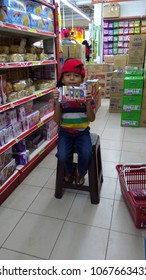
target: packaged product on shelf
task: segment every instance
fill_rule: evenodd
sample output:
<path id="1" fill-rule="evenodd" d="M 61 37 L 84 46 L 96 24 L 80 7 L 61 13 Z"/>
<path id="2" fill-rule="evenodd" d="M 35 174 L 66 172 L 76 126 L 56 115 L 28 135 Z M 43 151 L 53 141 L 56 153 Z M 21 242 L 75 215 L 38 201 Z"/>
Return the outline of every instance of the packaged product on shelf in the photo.
<path id="1" fill-rule="evenodd" d="M 3 54 L 9 54 L 9 47 L 7 46 L 0 46 L 0 53 Z"/>
<path id="2" fill-rule="evenodd" d="M 18 92 L 10 92 L 12 93 L 8 94 L 8 102 L 12 102 L 18 99 Z"/>
<path id="3" fill-rule="evenodd" d="M 41 4 L 37 2 L 33 1 L 25 1 L 26 9 L 27 12 L 31 14 L 38 15 L 36 16 L 41 16 L 41 11 L 42 13 L 41 8 Z"/>
<path id="4" fill-rule="evenodd" d="M 12 86 L 14 91 L 20 91 L 25 89 L 26 85 L 26 81 L 24 80 L 20 80 L 17 82 L 13 83 L 13 85 Z"/>
<path id="5" fill-rule="evenodd" d="M 7 112 L 2 112 L 0 115 L 0 129 L 4 128 L 7 124 L 6 113 Z"/>
<path id="6" fill-rule="evenodd" d="M 33 80 L 31 78 L 27 78 L 26 80 L 25 78 L 26 86 L 32 86 L 33 84 Z"/>
<path id="7" fill-rule="evenodd" d="M 28 95 L 28 94 L 27 90 L 20 90 L 22 91 L 18 91 L 17 94 L 18 99 L 20 99 Z"/>
<path id="8" fill-rule="evenodd" d="M 26 46 L 26 52 L 28 53 L 37 54 L 41 54 L 43 50 L 44 49 L 34 46 Z"/>
<path id="9" fill-rule="evenodd" d="M 39 60 L 44 61 L 49 60 L 50 59 L 50 55 L 48 54 L 43 53 L 39 54 Z"/>
<path id="10" fill-rule="evenodd" d="M 11 45 L 9 49 L 10 53 L 15 54 L 15 53 L 22 54 L 26 53 L 26 52 L 25 48 L 20 46 L 21 45 Z"/>
<path id="11" fill-rule="evenodd" d="M 37 61 L 38 59 L 38 58 L 37 54 L 30 53 L 26 53 L 24 57 L 25 61 Z"/>
<path id="12" fill-rule="evenodd" d="M 0 155 L 0 170 L 2 170 L 4 166 L 5 166 L 11 161 L 12 157 L 12 148 L 9 148 L 9 149 Z"/>
<path id="13" fill-rule="evenodd" d="M 7 102 L 7 98 L 6 85 L 6 79 L 5 75 L 0 75 L 0 105 L 3 104 L 5 104 Z"/>
<path id="14" fill-rule="evenodd" d="M 29 150 L 26 150 L 22 152 L 14 152 L 13 154 L 13 158 L 14 156 L 17 165 L 26 165 L 28 163 L 30 156 Z"/>
<path id="15" fill-rule="evenodd" d="M 0 20 L 4 22 L 6 22 L 12 24 L 28 27 L 30 26 L 30 23 L 29 16 L 26 12 L 20 11 L 16 11 L 18 10 L 13 9 L 10 7 L 5 6 L 1 6 L 0 9 Z"/>
<path id="16" fill-rule="evenodd" d="M 32 113 L 31 114 L 26 116 L 25 118 L 27 129 L 29 129 L 33 127 L 34 126 L 39 123 L 40 119 L 40 115 L 39 111 L 36 111 Z"/>
<path id="17" fill-rule="evenodd" d="M 17 54 L 10 54 L 8 57 L 9 61 L 12 62 L 23 62 L 24 60 L 24 54 L 20 54 L 16 53 Z"/>
<path id="18" fill-rule="evenodd" d="M 4 144 L 6 144 L 14 138 L 13 132 L 13 128 L 12 125 L 10 125 L 6 126 L 5 129 L 4 127 L 2 131 L 3 131 Z"/>
<path id="19" fill-rule="evenodd" d="M 0 186 L 2 186 L 6 181 L 14 172 L 16 168 L 16 164 L 15 159 L 13 159 L 1 170 L 0 175 Z"/>
<path id="20" fill-rule="evenodd" d="M 15 137 L 19 136 L 22 132 L 22 126 L 20 122 L 18 122 L 14 124 L 13 127 L 13 133 L 14 137 Z"/>
<path id="21" fill-rule="evenodd" d="M 33 109 L 33 100 L 29 101 L 28 102 L 24 104 L 25 112 L 26 115 L 28 115 L 32 113 Z"/>
<path id="22" fill-rule="evenodd" d="M 4 131 L 2 130 L 0 130 L 0 146 L 1 146 L 5 145 L 4 138 Z"/>
<path id="23" fill-rule="evenodd" d="M 25 117 L 25 109 L 24 105 L 20 105 L 22 106 L 17 107 L 17 118 L 19 122 L 24 121 Z"/>
<path id="24" fill-rule="evenodd" d="M 43 26 L 42 18 L 40 16 L 33 14 L 29 14 L 30 22 L 30 27 L 34 29 L 38 29 L 42 30 Z"/>
<path id="25" fill-rule="evenodd" d="M 2 63 L 8 62 L 9 58 L 10 57 L 6 54 L 1 53 L 0 56 L 0 62 L 4 62 Z"/>
<path id="26" fill-rule="evenodd" d="M 9 109 L 6 113 L 7 121 L 7 123 L 13 125 L 17 123 L 17 113 L 16 109 L 12 109 L 10 111 Z"/>
<path id="27" fill-rule="evenodd" d="M 23 11 L 25 12 L 26 10 L 25 1 L 21 0 L 0 0 L 0 6 L 4 6 L 11 7 L 11 8 L 19 11 Z"/>
<path id="28" fill-rule="evenodd" d="M 27 96 L 32 95 L 35 91 L 35 86 L 27 86 L 26 88 L 27 94 Z"/>
<path id="29" fill-rule="evenodd" d="M 53 10 L 51 8 L 44 5 L 41 5 L 41 16 L 45 18 L 53 20 Z"/>
<path id="30" fill-rule="evenodd" d="M 21 140 L 12 147 L 12 151 L 15 152 L 22 152 L 26 151 L 27 147 L 26 146 L 26 141 L 27 140 L 23 139 Z"/>
<path id="31" fill-rule="evenodd" d="M 54 25 L 53 21 L 43 18 L 42 19 L 42 24 L 43 22 L 42 30 L 44 30 L 50 32 L 54 32 Z"/>

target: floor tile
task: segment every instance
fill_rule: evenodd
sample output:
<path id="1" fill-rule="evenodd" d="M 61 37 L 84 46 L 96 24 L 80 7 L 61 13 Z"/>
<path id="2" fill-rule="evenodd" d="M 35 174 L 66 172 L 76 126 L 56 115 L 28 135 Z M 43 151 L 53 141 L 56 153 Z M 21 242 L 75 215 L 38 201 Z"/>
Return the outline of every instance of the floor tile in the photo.
<path id="1" fill-rule="evenodd" d="M 53 260 L 92 260 L 105 259 L 105 257 L 108 235 L 108 230 L 103 229 L 69 222 L 65 222 L 63 228 L 51 255 L 50 259 Z"/>
<path id="2" fill-rule="evenodd" d="M 117 141 L 123 141 L 124 134 L 124 130 L 119 129 L 121 128 L 116 129 L 117 128 L 113 129 L 105 129 L 102 135 L 102 139 L 107 139 Z"/>
<path id="3" fill-rule="evenodd" d="M 33 257 L 43 258 L 47 259 L 49 256 L 52 250 L 64 222 L 60 220 L 28 213 L 26 213 L 23 217 L 10 236 L 4 244 L 3 247 L 6 248 L 30 255 L 35 256 Z"/>
<path id="4" fill-rule="evenodd" d="M 53 172 L 53 170 L 52 169 L 42 168 L 36 167 L 25 179 L 23 182 L 25 184 L 33 185 L 34 186 L 43 187 L 46 183 Z"/>
<path id="5" fill-rule="evenodd" d="M 112 212 L 113 200 L 101 198 L 100 201 L 100 203 L 96 205 L 91 204 L 90 199 L 91 198 L 87 195 L 79 195 L 78 193 L 78 195 L 75 199 L 73 204 L 68 215 L 67 220 L 70 221 L 84 224 L 89 225 L 96 226 L 109 229 L 110 225 Z M 103 218 L 104 216 L 104 220 Z"/>
<path id="6" fill-rule="evenodd" d="M 49 188 L 54 190 L 55 189 L 56 177 L 56 171 L 55 169 L 53 173 L 52 173 L 44 186 L 45 188 Z"/>
<path id="7" fill-rule="evenodd" d="M 146 154 L 142 153 L 138 153 L 136 150 L 136 152 L 122 151 L 121 155 L 121 159 L 120 162 L 123 163 L 142 163 L 146 162 Z"/>
<path id="8" fill-rule="evenodd" d="M 113 214 L 112 220 L 111 229 L 117 231 L 129 234 L 137 235 L 143 237 L 141 236 L 146 236 L 146 229 L 137 229 L 130 214 L 124 201 L 115 201 L 114 205 Z"/>
<path id="9" fill-rule="evenodd" d="M 132 235 L 130 235 L 118 232 L 111 231 L 109 241 L 106 260 L 144 260 L 144 239 L 140 237 Z"/>
<path id="10" fill-rule="evenodd" d="M 119 163 L 120 159 L 121 152 L 119 151 L 106 149 L 102 148 L 101 150 L 102 160 L 104 161 L 108 161 L 112 162 Z"/>
<path id="11" fill-rule="evenodd" d="M 56 169 L 57 163 L 57 159 L 55 155 L 54 154 L 50 154 L 46 156 L 37 166 L 37 167 L 41 167 L 53 169 Z"/>
<path id="12" fill-rule="evenodd" d="M 29 206 L 28 212 L 30 212 L 38 214 L 56 218 L 61 219 L 65 219 L 73 202 L 75 195 L 74 193 L 69 192 L 65 192 L 61 199 L 56 199 L 54 196 L 54 190 L 44 188 L 39 194 L 30 207 Z"/>
<path id="13" fill-rule="evenodd" d="M 2 248 L 0 250 L 0 260 L 38 260 L 38 258 L 24 254 L 10 250 Z"/>
<path id="14" fill-rule="evenodd" d="M 8 209 L 6 208 L 0 207 L 0 247 L 6 239 L 15 227 L 16 225 L 23 215 L 23 212 L 17 211 L 12 209 Z"/>
<path id="15" fill-rule="evenodd" d="M 103 176 L 113 178 L 117 178 L 118 175 L 116 169 L 116 163 L 104 161 L 102 161 L 103 175 Z"/>
<path id="16" fill-rule="evenodd" d="M 22 184 L 19 185 L 10 196 L 6 199 L 2 205 L 3 206 L 9 208 L 18 209 L 16 210 L 26 211 L 27 209 L 38 194 L 39 193 L 41 189 L 40 187 L 36 187 L 28 185 L 26 185 L 22 183 Z"/>
<path id="17" fill-rule="evenodd" d="M 101 147 L 103 150 L 103 148 L 111 150 L 115 149 L 113 150 L 121 151 L 122 145 L 122 141 L 117 141 L 106 139 L 102 139 L 101 143 Z"/>
<path id="18" fill-rule="evenodd" d="M 138 133 L 138 132 L 135 128 L 134 133 L 130 133 L 132 132 L 128 130 L 125 131 L 124 139 L 122 140 L 127 141 L 141 143 L 146 143 L 146 136 L 145 134 L 146 134 L 144 129 L 141 130 L 145 133 L 143 135 L 142 133 Z"/>
<path id="19" fill-rule="evenodd" d="M 113 199 L 114 199 L 115 192 L 116 188 L 116 182 L 117 182 L 115 178 L 104 177 L 103 183 L 101 189 L 100 196 L 104 198 Z"/>
<path id="20" fill-rule="evenodd" d="M 145 153 L 146 155 L 146 144 L 144 143 L 139 143 L 139 144 L 136 142 L 132 142 L 124 141 L 123 144 L 122 150 L 125 151 L 131 152 L 135 152 L 136 151 L 138 153 Z"/>

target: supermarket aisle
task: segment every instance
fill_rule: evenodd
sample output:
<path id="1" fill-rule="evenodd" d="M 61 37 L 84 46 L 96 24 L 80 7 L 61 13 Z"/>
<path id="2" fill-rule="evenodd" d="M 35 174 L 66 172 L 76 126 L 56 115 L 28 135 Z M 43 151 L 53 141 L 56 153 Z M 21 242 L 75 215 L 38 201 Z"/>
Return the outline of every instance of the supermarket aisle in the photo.
<path id="1" fill-rule="evenodd" d="M 29 259 L 33 260 L 38 259 L 77 259 L 81 260 L 88 259 L 127 259 L 131 260 L 138 259 L 144 259 L 144 238 L 146 235 L 146 230 L 136 229 L 124 203 L 121 196 L 117 173 L 115 169 L 116 164 L 121 163 L 145 162 L 146 154 L 146 128 L 133 129 L 120 127 L 120 114 L 109 114 L 108 107 L 109 100 L 102 100 L 102 105 L 97 114 L 96 120 L 91 127 L 91 131 L 99 134 L 101 138 L 102 160 L 103 164 L 104 180 L 101 192 L 101 200 L 99 205 L 91 205 L 89 195 L 85 193 L 72 191 L 66 191 L 62 199 L 58 200 L 54 198 L 55 176 L 56 161 L 55 154 L 56 150 L 52 151 L 31 173 L 23 182 L 0 207 L 0 259 Z"/>

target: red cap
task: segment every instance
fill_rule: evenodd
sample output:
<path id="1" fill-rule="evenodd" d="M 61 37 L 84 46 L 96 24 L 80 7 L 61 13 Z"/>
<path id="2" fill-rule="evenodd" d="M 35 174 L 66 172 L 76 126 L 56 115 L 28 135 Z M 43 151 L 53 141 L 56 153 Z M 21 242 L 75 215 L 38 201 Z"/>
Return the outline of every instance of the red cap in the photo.
<path id="1" fill-rule="evenodd" d="M 70 72 L 80 74 L 84 79 L 85 75 L 85 72 L 84 65 L 81 60 L 77 59 L 71 59 L 67 60 L 64 64 L 62 68 L 62 74 L 65 73 L 72 73 Z"/>
<path id="2" fill-rule="evenodd" d="M 64 29 L 64 33 L 63 31 L 65 37 L 70 35 L 70 31 L 67 29 L 65 31 Z"/>

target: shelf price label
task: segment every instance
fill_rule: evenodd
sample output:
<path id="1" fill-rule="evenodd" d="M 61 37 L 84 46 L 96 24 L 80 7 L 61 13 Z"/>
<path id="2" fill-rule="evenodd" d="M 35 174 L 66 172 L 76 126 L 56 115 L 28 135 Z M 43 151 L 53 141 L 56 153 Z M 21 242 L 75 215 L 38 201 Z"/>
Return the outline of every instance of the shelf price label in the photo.
<path id="1" fill-rule="evenodd" d="M 44 125 L 44 122 L 41 122 L 36 126 L 40 127 Z"/>
<path id="2" fill-rule="evenodd" d="M 30 32 L 37 33 L 37 30 L 32 28 L 28 28 L 29 33 Z"/>
<path id="3" fill-rule="evenodd" d="M 41 64 L 37 61 L 33 61 L 32 64 L 33 65 L 39 65 Z"/>
<path id="4" fill-rule="evenodd" d="M 38 97 L 42 96 L 42 92 L 38 93 L 37 92 L 36 97 Z"/>
<path id="5" fill-rule="evenodd" d="M 45 148 L 44 148 L 39 152 L 39 156 L 45 152 Z"/>

